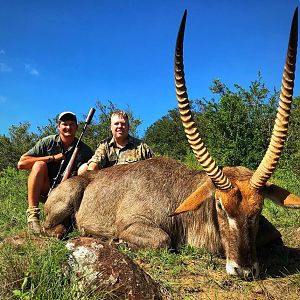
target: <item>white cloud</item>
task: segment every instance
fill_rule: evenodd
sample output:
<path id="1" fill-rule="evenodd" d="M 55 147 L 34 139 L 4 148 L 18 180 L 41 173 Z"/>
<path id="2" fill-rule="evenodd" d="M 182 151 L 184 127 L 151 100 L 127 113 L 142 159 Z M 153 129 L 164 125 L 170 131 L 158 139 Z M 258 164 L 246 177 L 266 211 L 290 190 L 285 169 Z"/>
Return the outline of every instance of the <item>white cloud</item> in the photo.
<path id="1" fill-rule="evenodd" d="M 24 67 L 27 72 L 31 75 L 35 76 L 39 76 L 39 71 L 31 66 L 32 65 L 26 64 L 25 63 Z"/>
<path id="2" fill-rule="evenodd" d="M 5 53 L 6 52 L 2 49 L 0 49 L 0 56 L 1 54 L 4 55 Z"/>
<path id="3" fill-rule="evenodd" d="M 0 72 L 11 72 L 12 70 L 13 69 L 4 63 L 0 63 Z"/>
<path id="4" fill-rule="evenodd" d="M 7 102 L 7 97 L 5 96 L 0 95 L 0 104 L 3 104 Z"/>

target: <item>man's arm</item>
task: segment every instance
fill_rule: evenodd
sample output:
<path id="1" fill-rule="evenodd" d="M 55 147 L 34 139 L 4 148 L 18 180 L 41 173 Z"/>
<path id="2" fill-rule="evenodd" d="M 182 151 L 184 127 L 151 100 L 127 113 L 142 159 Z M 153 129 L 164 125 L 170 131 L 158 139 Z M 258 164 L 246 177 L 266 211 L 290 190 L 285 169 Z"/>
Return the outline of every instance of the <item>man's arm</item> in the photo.
<path id="1" fill-rule="evenodd" d="M 151 158 L 155 156 L 153 151 L 152 150 L 147 144 L 143 143 L 142 144 L 142 148 L 141 146 L 142 150 L 142 155 L 143 159 L 146 159 Z"/>
<path id="2" fill-rule="evenodd" d="M 17 165 L 17 168 L 21 170 L 27 170 L 31 169 L 35 162 L 40 161 L 46 162 L 46 163 L 50 162 L 59 161 L 63 159 L 64 157 L 65 156 L 61 153 L 54 155 L 37 157 L 28 155 L 26 153 L 22 155 Z"/>
<path id="3" fill-rule="evenodd" d="M 87 165 L 88 165 L 87 170 L 98 170 L 103 167 L 106 163 L 108 158 L 107 157 L 107 151 L 105 142 L 100 142 L 100 143 L 93 156 L 88 162 Z"/>

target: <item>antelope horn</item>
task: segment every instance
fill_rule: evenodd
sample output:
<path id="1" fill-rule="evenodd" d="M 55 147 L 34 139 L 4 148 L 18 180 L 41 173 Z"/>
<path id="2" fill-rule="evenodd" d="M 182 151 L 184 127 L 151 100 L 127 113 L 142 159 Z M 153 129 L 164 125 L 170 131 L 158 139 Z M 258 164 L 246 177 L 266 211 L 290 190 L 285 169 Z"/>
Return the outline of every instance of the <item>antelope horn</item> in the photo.
<path id="1" fill-rule="evenodd" d="M 293 92 L 295 73 L 298 37 L 298 6 L 294 13 L 293 19 L 291 27 L 288 47 L 286 60 L 284 68 L 282 84 L 280 96 L 275 123 L 272 134 L 270 143 L 262 161 L 250 180 L 251 186 L 258 189 L 264 186 L 274 171 L 276 167 L 284 146 L 284 143 L 287 137 L 289 119 L 291 106 L 292 102 Z"/>
<path id="2" fill-rule="evenodd" d="M 225 190 L 232 188 L 231 183 L 222 171 L 216 164 L 212 157 L 211 157 L 200 136 L 199 132 L 195 123 L 193 119 L 187 93 L 187 89 L 185 83 L 184 73 L 183 56 L 183 46 L 184 34 L 186 19 L 187 11 L 185 10 L 178 33 L 177 37 L 175 53 L 175 80 L 176 92 L 181 120 L 184 127 L 185 134 L 194 153 L 197 159 L 200 163 L 205 171 L 218 189 Z"/>

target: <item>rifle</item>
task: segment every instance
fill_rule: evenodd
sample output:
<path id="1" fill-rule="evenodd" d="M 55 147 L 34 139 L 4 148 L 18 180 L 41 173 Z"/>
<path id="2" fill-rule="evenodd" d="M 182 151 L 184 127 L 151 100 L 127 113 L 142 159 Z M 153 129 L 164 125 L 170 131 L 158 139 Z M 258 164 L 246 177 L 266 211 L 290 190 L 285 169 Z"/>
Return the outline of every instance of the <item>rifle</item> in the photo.
<path id="1" fill-rule="evenodd" d="M 68 164 L 64 172 L 63 177 L 61 181 L 63 181 L 67 179 L 69 177 L 79 150 L 79 145 L 87 127 L 87 125 L 89 125 L 92 119 L 95 112 L 95 108 L 91 108 L 86 119 L 84 127 L 82 132 L 78 140 L 72 155 Z"/>
<path id="2" fill-rule="evenodd" d="M 79 146 L 83 136 L 86 130 L 87 126 L 88 125 L 89 125 L 92 119 L 95 112 L 95 108 L 91 108 L 85 121 L 85 124 L 82 132 L 76 144 L 75 148 L 69 161 L 65 169 L 61 182 L 65 180 L 69 177 L 74 164 L 79 150 Z M 65 160 L 64 158 L 61 162 L 59 170 L 57 176 L 56 176 L 52 185 L 48 193 L 48 196 L 50 193 L 56 185 L 60 177 L 63 166 L 65 164 Z"/>

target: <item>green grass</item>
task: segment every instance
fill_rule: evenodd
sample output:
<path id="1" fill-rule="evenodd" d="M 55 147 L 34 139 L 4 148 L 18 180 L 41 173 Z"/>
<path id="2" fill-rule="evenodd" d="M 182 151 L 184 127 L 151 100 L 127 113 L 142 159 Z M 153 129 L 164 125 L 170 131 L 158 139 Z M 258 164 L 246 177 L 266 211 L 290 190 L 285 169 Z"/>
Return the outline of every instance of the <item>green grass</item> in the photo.
<path id="1" fill-rule="evenodd" d="M 27 176 L 26 172 L 19 172 L 12 168 L 8 168 L 0 173 L 0 241 L 5 237 L 9 235 L 13 234 L 25 227 L 26 223 L 26 217 L 25 213 L 27 206 Z"/>
<path id="2" fill-rule="evenodd" d="M 29 240 L 23 244 L 18 246 L 6 242 L 0 249 L 0 283 L 3 288 L 2 292 L 1 299 L 9 299 L 12 295 L 16 298 L 23 299 L 32 299 L 33 294 L 35 299 L 71 299 L 69 296 L 70 294 L 67 277 L 63 276 L 61 269 L 61 262 L 66 258 L 67 250 L 60 241 L 48 241 L 43 244 L 35 244 L 35 240 Z M 67 290 L 66 295 L 61 298 L 65 290 Z"/>
<path id="3" fill-rule="evenodd" d="M 194 264 L 189 266 L 189 272 L 192 274 L 198 274 L 208 269 L 212 270 L 217 269 L 221 266 L 212 254 L 203 249 L 199 249 L 186 245 L 181 248 L 178 253 L 168 250 L 139 250 L 134 252 L 123 246 L 119 249 L 124 253 L 141 264 L 143 265 L 154 266 L 152 269 L 152 276 L 157 279 L 161 279 L 164 274 L 169 275 L 176 276 L 184 274 L 187 270 L 187 262 L 191 261 L 191 260 L 200 262 L 198 264 Z"/>
<path id="4" fill-rule="evenodd" d="M 295 228 L 300 227 L 300 209 L 285 208 L 281 206 L 277 205 L 271 201 L 267 199 L 264 204 L 263 214 L 276 226 L 274 227 L 282 228 L 293 227 Z M 277 170 L 270 181 L 280 186 L 297 195 L 300 195 L 300 178 L 292 172 L 288 170 Z"/>

